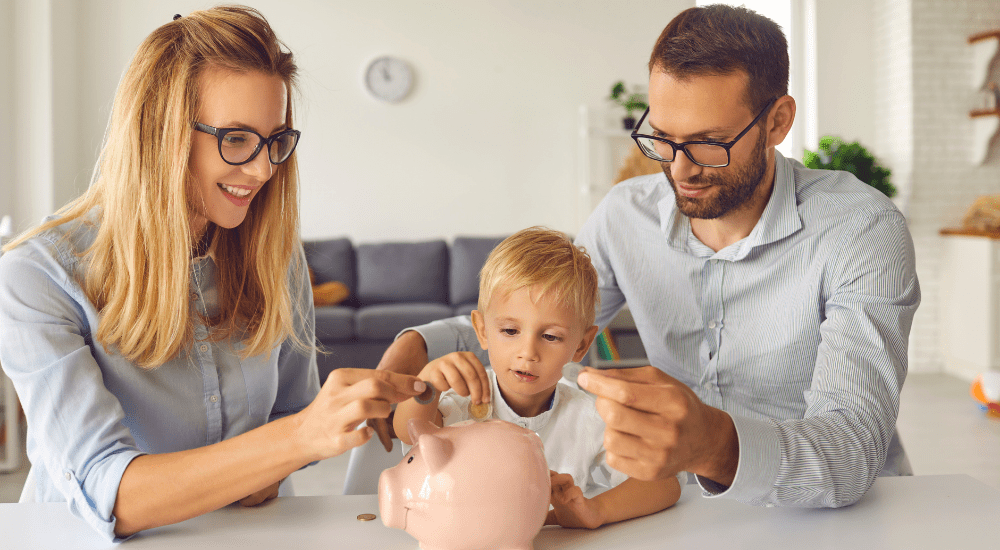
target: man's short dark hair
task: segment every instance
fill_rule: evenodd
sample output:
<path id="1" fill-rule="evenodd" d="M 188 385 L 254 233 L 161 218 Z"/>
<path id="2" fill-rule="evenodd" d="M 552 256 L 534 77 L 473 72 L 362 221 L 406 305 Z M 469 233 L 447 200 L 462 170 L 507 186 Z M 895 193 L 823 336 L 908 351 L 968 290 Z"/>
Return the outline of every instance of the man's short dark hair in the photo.
<path id="1" fill-rule="evenodd" d="M 718 4 L 704 7 L 689 8 L 676 16 L 662 32 L 653 49 L 649 63 L 649 72 L 659 70 L 681 80 L 696 76 L 720 76 L 742 71 L 748 75 L 746 101 L 751 112 L 758 112 L 770 100 L 787 94 L 789 69 L 788 45 L 780 26 L 770 19 L 745 8 Z"/>

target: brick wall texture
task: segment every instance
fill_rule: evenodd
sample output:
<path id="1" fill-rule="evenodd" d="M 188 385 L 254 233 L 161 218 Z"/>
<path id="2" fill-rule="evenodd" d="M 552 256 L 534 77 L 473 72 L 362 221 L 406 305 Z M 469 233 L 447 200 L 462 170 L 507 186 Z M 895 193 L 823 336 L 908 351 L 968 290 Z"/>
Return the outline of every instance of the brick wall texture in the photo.
<path id="1" fill-rule="evenodd" d="M 968 114 L 979 98 L 973 84 L 971 49 L 967 42 L 968 36 L 983 31 L 1000 29 L 1000 0 L 877 0 L 874 14 L 876 71 L 875 108 L 877 154 L 893 169 L 893 181 L 901 191 L 896 201 L 906 214 L 915 243 L 918 273 L 924 298 L 915 318 L 910 339 L 910 372 L 936 372 L 942 369 L 939 329 L 941 255 L 944 240 L 938 233 L 941 228 L 958 226 L 966 209 L 977 196 L 1000 193 L 1000 139 L 993 140 L 989 157 L 981 165 L 972 162 L 972 121 Z M 997 56 L 988 75 L 992 81 L 1000 82 Z"/>

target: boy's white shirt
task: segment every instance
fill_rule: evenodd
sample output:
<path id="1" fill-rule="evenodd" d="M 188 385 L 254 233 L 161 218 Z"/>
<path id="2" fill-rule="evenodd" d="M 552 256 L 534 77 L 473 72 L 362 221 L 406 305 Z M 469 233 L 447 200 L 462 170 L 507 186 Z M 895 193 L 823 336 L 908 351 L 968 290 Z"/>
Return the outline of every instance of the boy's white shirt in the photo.
<path id="1" fill-rule="evenodd" d="M 510 422 L 536 432 L 542 440 L 549 469 L 561 473 L 568 473 L 573 477 L 574 483 L 586 493 L 595 489 L 615 487 L 629 477 L 606 464 L 603 443 L 605 423 L 596 410 L 593 396 L 571 386 L 563 379 L 556 386 L 551 408 L 535 417 L 520 417 L 507 404 L 500 393 L 494 371 L 487 367 L 492 389 L 491 400 L 494 418 Z M 443 425 L 447 426 L 471 419 L 468 409 L 470 398 L 461 396 L 452 390 L 447 390 L 441 394 L 438 407 L 443 417 Z"/>

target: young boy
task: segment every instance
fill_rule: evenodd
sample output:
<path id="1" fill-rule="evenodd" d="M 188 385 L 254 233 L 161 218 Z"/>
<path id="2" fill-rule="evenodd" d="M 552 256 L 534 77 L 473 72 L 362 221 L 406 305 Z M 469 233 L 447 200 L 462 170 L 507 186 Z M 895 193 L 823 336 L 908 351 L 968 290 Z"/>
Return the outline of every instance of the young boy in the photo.
<path id="1" fill-rule="evenodd" d="M 596 412 L 593 397 L 567 384 L 559 384 L 566 363 L 583 359 L 599 328 L 593 324 L 598 299 L 597 276 L 588 255 L 559 232 L 533 226 L 510 236 L 492 251 L 481 271 L 478 310 L 472 311 L 472 322 L 481 346 L 488 351 L 491 368 L 487 369 L 469 352 L 455 352 L 428 363 L 417 376 L 443 393 L 423 405 L 413 398 L 397 405 L 393 426 L 403 443 L 410 445 L 407 424 L 410 418 L 422 418 L 441 426 L 484 416 L 508 421 L 535 431 L 543 441 L 552 481 L 552 506 L 545 524 L 591 529 L 610 523 L 658 512 L 676 503 L 681 491 L 677 478 L 648 482 L 633 479 L 606 467 L 603 443 L 604 422 Z M 582 492 L 597 485 L 592 474 L 595 468 L 603 468 L 612 488 L 588 500 Z"/>

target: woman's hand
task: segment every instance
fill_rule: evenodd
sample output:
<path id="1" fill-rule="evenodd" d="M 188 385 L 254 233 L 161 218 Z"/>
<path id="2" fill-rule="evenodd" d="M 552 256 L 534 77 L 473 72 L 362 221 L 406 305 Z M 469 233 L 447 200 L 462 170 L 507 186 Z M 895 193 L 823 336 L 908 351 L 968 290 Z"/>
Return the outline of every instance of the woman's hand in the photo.
<path id="1" fill-rule="evenodd" d="M 566 528 L 579 528 L 594 529 L 600 527 L 604 523 L 598 502 L 592 499 L 587 499 L 580 488 L 576 486 L 571 475 L 557 472 L 550 470 L 551 490 L 551 503 L 554 508 L 550 512 L 545 524 L 557 524 Z"/>
<path id="2" fill-rule="evenodd" d="M 256 506 L 277 497 L 279 492 L 279 486 L 282 481 L 279 481 L 238 501 L 239 504 L 245 507 L 251 507 Z"/>
<path id="3" fill-rule="evenodd" d="M 438 391 L 443 392 L 448 389 L 452 389 L 461 396 L 470 397 L 473 404 L 479 404 L 489 402 L 490 398 L 490 382 L 485 368 L 476 356 L 470 352 L 454 352 L 428 363 L 421 371 L 419 375 L 420 379 L 433 385 Z"/>
<path id="4" fill-rule="evenodd" d="M 426 388 L 426 384 L 415 376 L 377 370 L 341 368 L 332 371 L 312 403 L 297 415 L 296 437 L 305 450 L 310 462 L 335 456 L 367 442 L 374 432 L 369 426 L 361 430 L 355 430 L 366 418 L 388 418 L 392 403 L 398 403 L 423 392 Z"/>

